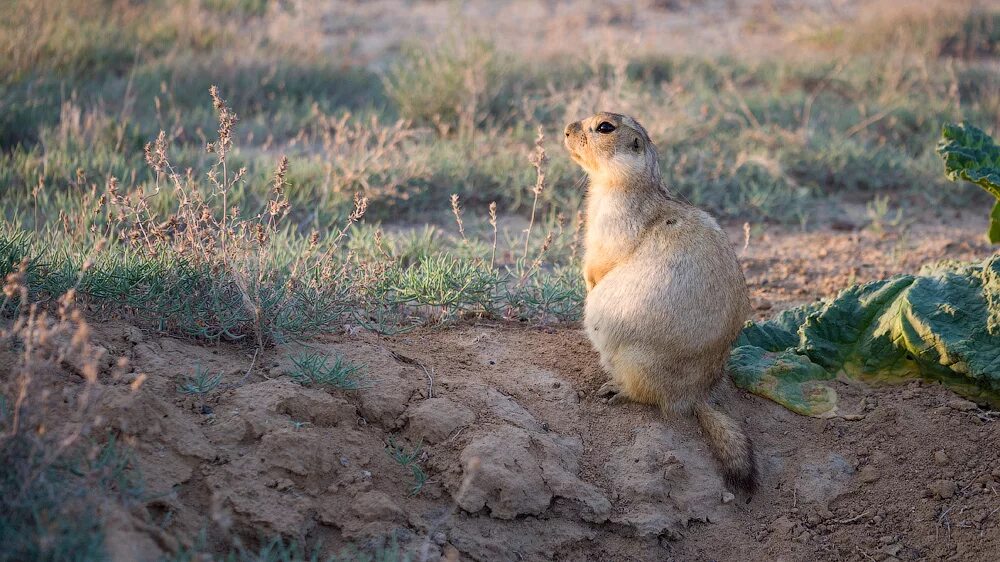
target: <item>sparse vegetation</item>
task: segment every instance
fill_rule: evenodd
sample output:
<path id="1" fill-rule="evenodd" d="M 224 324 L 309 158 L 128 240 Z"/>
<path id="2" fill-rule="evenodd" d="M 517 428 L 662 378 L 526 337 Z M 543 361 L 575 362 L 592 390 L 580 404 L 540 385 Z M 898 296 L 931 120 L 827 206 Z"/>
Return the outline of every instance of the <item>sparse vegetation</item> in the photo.
<path id="1" fill-rule="evenodd" d="M 983 204 L 986 194 L 947 185 L 933 148 L 943 123 L 969 121 L 995 135 L 1000 124 L 1000 11 L 960 3 L 928 2 L 916 9 L 865 12 L 864 20 L 796 31 L 795 46 L 808 56 L 668 52 L 609 40 L 593 48 L 552 44 L 536 50 L 480 32 L 386 40 L 384 46 L 350 34 L 357 21 L 317 16 L 312 3 L 257 0 L 144 1 L 90 0 L 14 0 L 5 4 L 0 25 L 0 277 L 6 281 L 0 309 L 0 478 L 0 559 L 105 559 L 100 502 L 126 503 L 140 491 L 126 439 L 96 428 L 94 381 L 120 376 L 128 365 L 109 364 L 91 341 L 87 318 L 137 323 L 152 334 L 176 336 L 208 345 L 233 344 L 254 353 L 248 376 L 272 348 L 328 332 L 402 334 L 421 325 L 450 325 L 469 319 L 547 326 L 578 321 L 585 292 L 580 272 L 583 189 L 580 174 L 561 148 L 563 124 L 599 108 L 639 114 L 660 149 L 663 178 L 678 195 L 730 222 L 760 233 L 766 225 L 819 229 L 859 206 L 875 231 L 891 230 L 912 213 L 947 215 Z M 345 356 L 305 352 L 293 358 L 292 380 L 304 385 L 364 391 L 371 373 Z M 180 559 L 314 560 L 321 555 L 286 537 L 257 541 L 255 550 L 235 541 L 180 547 Z M 165 389 L 206 413 L 206 398 L 229 386 L 220 374 L 187 364 Z M 387 454 L 412 473 L 414 497 L 428 484 L 421 443 L 411 450 L 389 440 Z M 399 559 L 404 552 L 394 546 L 361 549 L 336 559 Z M 585 20 L 596 29 L 637 15 L 611 8 Z M 974 181 L 995 195 L 995 181 L 949 163 L 949 175 Z M 1000 206 L 997 202 L 989 235 L 1000 241 Z M 947 127 L 944 136 L 971 134 L 974 129 Z M 301 435 L 315 428 L 310 422 L 292 422 Z"/>
<path id="2" fill-rule="evenodd" d="M 194 375 L 187 376 L 182 384 L 178 386 L 178 391 L 184 394 L 194 396 L 199 400 L 199 404 L 198 411 L 204 414 L 210 413 L 210 411 L 206 406 L 206 400 L 209 394 L 219 386 L 223 379 L 223 374 L 219 373 L 213 375 L 206 369 L 198 367 Z"/>
<path id="3" fill-rule="evenodd" d="M 296 368 L 291 374 L 292 380 L 303 385 L 327 386 L 345 390 L 356 390 L 362 383 L 360 379 L 361 373 L 361 367 L 348 362 L 341 356 L 336 356 L 331 363 L 330 358 L 316 353 L 304 353 L 292 358 Z"/>
<path id="4" fill-rule="evenodd" d="M 424 455 L 422 443 L 418 443 L 412 450 L 408 452 L 406 447 L 397 443 L 391 436 L 388 440 L 386 452 L 401 466 L 410 469 L 413 475 L 414 483 L 411 489 L 411 495 L 417 495 L 428 481 L 428 476 L 420 465 Z"/>

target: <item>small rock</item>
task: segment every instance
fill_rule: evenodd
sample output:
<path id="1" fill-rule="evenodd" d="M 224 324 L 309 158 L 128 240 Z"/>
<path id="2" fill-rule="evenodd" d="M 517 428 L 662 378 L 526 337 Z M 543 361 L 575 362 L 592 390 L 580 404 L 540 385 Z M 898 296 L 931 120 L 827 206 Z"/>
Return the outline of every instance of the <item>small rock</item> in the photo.
<path id="1" fill-rule="evenodd" d="M 865 465 L 859 472 L 859 478 L 861 482 L 869 484 L 875 482 L 879 479 L 880 475 L 877 469 L 872 465 Z"/>
<path id="2" fill-rule="evenodd" d="M 773 303 L 766 299 L 761 299 L 756 305 L 756 310 L 769 310 L 773 307 Z"/>
<path id="3" fill-rule="evenodd" d="M 349 464 L 349 460 L 347 457 L 343 456 L 339 459 L 340 464 L 344 467 L 347 467 Z"/>
<path id="4" fill-rule="evenodd" d="M 880 551 L 894 557 L 899 554 L 903 547 L 901 543 L 897 542 L 884 546 Z"/>
<path id="5" fill-rule="evenodd" d="M 948 402 L 947 406 L 955 410 L 962 411 L 973 411 L 978 409 L 978 407 L 974 402 L 964 399 L 953 399 Z"/>
<path id="6" fill-rule="evenodd" d="M 457 562 L 461 559 L 461 555 L 459 550 L 451 544 L 446 544 L 442 549 L 442 559 L 448 562 Z"/>
<path id="7" fill-rule="evenodd" d="M 772 522 L 771 527 L 772 532 L 785 536 L 789 535 L 798 525 L 798 524 L 787 517 L 783 516 Z"/>
<path id="8" fill-rule="evenodd" d="M 447 535 L 442 531 L 436 531 L 432 536 L 432 541 L 439 546 L 443 546 L 447 541 Z"/>
<path id="9" fill-rule="evenodd" d="M 728 504 L 735 500 L 735 495 L 727 491 L 724 491 L 721 496 L 721 500 L 723 504 Z"/>
<path id="10" fill-rule="evenodd" d="M 948 464 L 949 458 L 947 454 L 942 450 L 939 450 L 934 453 L 934 460 L 937 465 L 942 466 Z"/>
<path id="11" fill-rule="evenodd" d="M 929 489 L 936 499 L 947 499 L 953 497 L 957 489 L 957 485 L 955 481 L 951 480 L 938 480 L 930 484 Z"/>
<path id="12" fill-rule="evenodd" d="M 474 422 L 476 417 L 472 411 L 463 405 L 443 397 L 435 397 L 420 402 L 407 411 L 410 427 L 414 434 L 425 442 L 430 443 L 438 443 L 444 441 L 455 431 Z"/>
<path id="13" fill-rule="evenodd" d="M 133 326 L 126 326 L 123 330 L 123 335 L 126 341 L 130 343 L 136 344 L 144 342 L 144 336 L 143 332 L 139 329 Z"/>
<path id="14" fill-rule="evenodd" d="M 286 478 L 281 478 L 276 480 L 273 484 L 273 488 L 281 492 L 289 490 L 293 488 L 294 484 L 290 479 Z"/>

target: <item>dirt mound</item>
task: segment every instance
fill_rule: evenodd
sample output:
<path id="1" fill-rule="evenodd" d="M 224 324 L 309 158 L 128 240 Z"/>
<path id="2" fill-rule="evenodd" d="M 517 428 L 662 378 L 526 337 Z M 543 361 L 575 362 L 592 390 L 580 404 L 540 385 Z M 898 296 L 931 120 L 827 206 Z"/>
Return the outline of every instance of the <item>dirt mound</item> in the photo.
<path id="1" fill-rule="evenodd" d="M 604 377 L 582 332 L 572 329 L 548 330 L 486 325 L 421 330 L 392 338 L 367 335 L 332 337 L 310 344 L 309 352 L 341 355 L 366 367 L 363 387 L 355 392 L 301 387 L 288 376 L 299 348 L 290 347 L 259 358 L 234 347 L 209 348 L 168 338 L 147 338 L 131 326 L 110 323 L 96 326 L 97 340 L 112 353 L 130 358 L 134 373 L 103 385 L 102 410 L 106 425 L 122 433 L 133 447 L 150 499 L 129 513 L 115 512 L 107 524 L 118 559 L 153 558 L 199 542 L 199 533 L 208 532 L 204 550 L 226 551 L 234 534 L 248 544 L 276 533 L 333 551 L 375 545 L 389 536 L 418 559 L 522 560 L 801 559 L 986 559 L 1000 548 L 1000 434 L 990 415 L 942 388 L 924 383 L 876 389 L 839 382 L 842 404 L 854 404 L 859 421 L 806 419 L 766 400 L 725 388 L 719 402 L 750 429 L 762 467 L 763 486 L 749 504 L 726 491 L 705 441 L 691 419 L 664 419 L 653 409 L 637 405 L 609 406 L 593 396 Z M 223 383 L 204 400 L 178 393 L 178 385 L 198 367 L 223 374 Z M 147 377 L 138 393 L 128 386 L 139 373 Z"/>

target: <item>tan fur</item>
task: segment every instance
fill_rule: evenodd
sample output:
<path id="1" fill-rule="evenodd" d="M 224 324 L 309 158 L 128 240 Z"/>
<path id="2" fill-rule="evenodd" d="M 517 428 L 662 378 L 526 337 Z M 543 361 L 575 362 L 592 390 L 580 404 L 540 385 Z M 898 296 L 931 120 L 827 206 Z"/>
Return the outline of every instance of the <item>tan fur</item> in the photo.
<path id="1" fill-rule="evenodd" d="M 567 126 L 565 143 L 573 158 L 589 175 L 583 272 L 588 292 L 585 308 L 585 328 L 612 380 L 600 390 L 615 397 L 658 406 L 666 412 L 695 413 L 730 484 L 751 493 L 756 485 L 756 469 L 751 442 L 732 419 L 708 405 L 709 394 L 722 377 L 729 350 L 750 312 L 748 293 L 741 268 L 727 236 L 710 215 L 673 197 L 661 182 L 656 150 L 644 128 L 629 116 L 601 113 Z M 615 129 L 604 134 L 597 129 L 606 122 Z"/>

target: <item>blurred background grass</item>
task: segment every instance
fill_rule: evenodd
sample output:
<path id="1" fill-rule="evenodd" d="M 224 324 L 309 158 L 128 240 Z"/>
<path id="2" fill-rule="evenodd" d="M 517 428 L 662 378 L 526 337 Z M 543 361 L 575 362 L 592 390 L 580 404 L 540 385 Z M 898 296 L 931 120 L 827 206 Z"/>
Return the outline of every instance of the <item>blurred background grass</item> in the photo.
<path id="1" fill-rule="evenodd" d="M 829 217 L 833 200 L 868 200 L 876 193 L 895 192 L 901 205 L 912 200 L 924 207 L 976 203 L 975 191 L 945 188 L 932 148 L 942 122 L 967 119 L 995 133 L 1000 105 L 996 57 L 1000 44 L 1000 13 L 985 5 L 944 2 L 917 10 L 893 9 L 889 2 L 846 25 L 812 29 L 793 40 L 794 52 L 740 56 L 736 53 L 672 54 L 649 49 L 633 54 L 614 42 L 545 58 L 499 45 L 493 37 L 446 31 L 432 40 L 405 38 L 374 58 L 355 60 L 306 41 L 274 41 L 269 29 L 287 12 L 306 9 L 293 3 L 230 0 L 169 2 L 75 1 L 45 0 L 38 2 L 13 1 L 0 28 L 0 117 L 0 183 L 7 192 L 5 214 L 31 227 L 27 207 L 55 205 L 38 216 L 48 219 L 71 207 L 88 185 L 104 183 L 113 174 L 129 187 L 146 185 L 152 176 L 142 161 L 142 147 L 164 129 L 179 166 L 199 168 L 209 161 L 202 149 L 215 125 L 207 90 L 214 83 L 240 118 L 236 159 L 249 170 L 249 179 L 234 198 L 248 210 L 261 203 L 260 185 L 281 153 L 292 158 L 293 213 L 301 229 L 322 228 L 347 213 L 356 190 L 373 195 L 369 218 L 438 222 L 447 216 L 449 194 L 457 192 L 470 210 L 497 200 L 501 213 L 526 213 L 533 171 L 524 160 L 538 124 L 547 132 L 550 186 L 542 202 L 571 214 L 580 203 L 579 176 L 559 147 L 561 126 L 600 107 L 634 113 L 649 127 L 662 152 L 665 175 L 671 186 L 694 202 L 727 217 L 798 224 Z M 172 209 L 171 193 L 162 193 L 156 205 Z M 329 15 L 346 19 L 346 3 Z"/>

